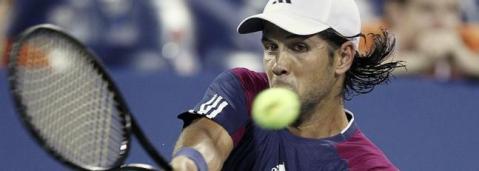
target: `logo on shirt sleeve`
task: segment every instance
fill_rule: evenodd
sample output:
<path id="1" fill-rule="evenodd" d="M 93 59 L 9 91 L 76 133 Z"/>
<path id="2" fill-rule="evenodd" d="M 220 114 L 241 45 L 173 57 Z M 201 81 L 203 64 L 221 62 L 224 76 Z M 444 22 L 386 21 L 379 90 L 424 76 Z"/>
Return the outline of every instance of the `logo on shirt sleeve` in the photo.
<path id="1" fill-rule="evenodd" d="M 281 163 L 271 169 L 271 171 L 286 171 L 286 168 L 284 162 Z"/>
<path id="2" fill-rule="evenodd" d="M 275 2 L 274 0 L 272 4 L 281 3 L 287 3 L 291 4 L 291 0 L 284 0 L 286 1 L 280 0 L 275 0 Z"/>
<path id="3" fill-rule="evenodd" d="M 222 112 L 225 107 L 229 105 L 227 101 L 223 97 L 216 94 L 211 98 L 211 99 L 204 103 L 200 105 L 198 111 L 191 111 L 189 112 L 196 113 L 202 115 L 206 115 L 206 117 L 211 118 L 209 119 L 215 118 L 218 114 Z"/>

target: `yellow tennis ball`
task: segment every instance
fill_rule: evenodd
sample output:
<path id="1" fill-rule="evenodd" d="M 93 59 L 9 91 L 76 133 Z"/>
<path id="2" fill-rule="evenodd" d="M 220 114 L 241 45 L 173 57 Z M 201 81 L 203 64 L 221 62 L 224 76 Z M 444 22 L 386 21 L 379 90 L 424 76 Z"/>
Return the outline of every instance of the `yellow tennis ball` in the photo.
<path id="1" fill-rule="evenodd" d="M 255 99 L 253 103 L 252 112 L 252 117 L 256 124 L 265 129 L 270 129 L 275 130 L 284 128 L 293 123 L 297 118 L 300 112 L 300 104 L 298 95 L 292 91 L 288 89 L 284 88 L 270 88 L 261 92 Z"/>

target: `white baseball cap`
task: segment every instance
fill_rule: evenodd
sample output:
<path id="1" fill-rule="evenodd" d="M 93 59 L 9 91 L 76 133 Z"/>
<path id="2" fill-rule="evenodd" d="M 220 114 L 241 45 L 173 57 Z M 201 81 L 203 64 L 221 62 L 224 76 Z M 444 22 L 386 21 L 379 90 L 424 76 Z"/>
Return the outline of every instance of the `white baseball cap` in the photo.
<path id="1" fill-rule="evenodd" d="M 256 32 L 263 30 L 264 21 L 267 21 L 293 34 L 300 35 L 310 35 L 318 33 L 327 29 L 332 28 L 342 36 L 345 37 L 355 37 L 350 39 L 356 46 L 358 49 L 359 41 L 358 33 L 360 35 L 361 27 L 360 14 L 355 0 L 269 0 L 263 11 L 263 13 L 251 16 L 243 20 L 238 26 L 237 31 L 241 34 Z"/>

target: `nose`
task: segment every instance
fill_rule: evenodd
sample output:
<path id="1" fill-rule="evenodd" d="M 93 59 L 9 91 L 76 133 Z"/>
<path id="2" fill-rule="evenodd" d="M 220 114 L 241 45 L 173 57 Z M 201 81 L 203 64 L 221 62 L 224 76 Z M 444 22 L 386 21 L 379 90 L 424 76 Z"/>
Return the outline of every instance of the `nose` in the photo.
<path id="1" fill-rule="evenodd" d="M 278 53 L 275 59 L 274 64 L 272 68 L 273 75 L 274 74 L 278 76 L 284 75 L 288 75 L 289 74 L 289 70 L 287 66 L 287 58 L 286 53 L 285 55 L 283 51 L 283 53 Z"/>
<path id="2" fill-rule="evenodd" d="M 272 71 L 275 75 L 279 76 L 283 75 L 287 75 L 289 73 L 287 69 L 283 66 L 278 65 L 278 63 L 276 63 L 273 67 Z"/>

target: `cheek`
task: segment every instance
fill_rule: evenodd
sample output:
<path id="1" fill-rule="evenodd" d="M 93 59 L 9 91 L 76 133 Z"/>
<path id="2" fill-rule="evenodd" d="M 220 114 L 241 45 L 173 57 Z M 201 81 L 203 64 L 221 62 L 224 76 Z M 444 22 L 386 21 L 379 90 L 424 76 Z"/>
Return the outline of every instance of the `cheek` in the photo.
<path id="1" fill-rule="evenodd" d="M 271 57 L 265 54 L 263 57 L 263 65 L 266 72 L 267 70 L 267 72 L 271 70 L 272 66 L 273 66 L 272 63 Z"/>
<path id="2" fill-rule="evenodd" d="M 308 99 L 320 97 L 327 93 L 331 89 L 331 85 L 334 81 L 334 71 L 332 68 L 331 64 L 329 64 L 329 60 L 323 60 L 319 61 L 310 61 L 309 65 L 303 67 L 305 74 L 301 79 L 296 80 L 298 81 L 297 85 L 299 94 L 306 99 Z M 325 58 L 330 58 L 327 56 L 322 56 Z"/>
<path id="3" fill-rule="evenodd" d="M 269 85 L 271 86 L 271 79 L 273 75 L 272 69 L 273 65 L 273 63 L 270 56 L 269 56 L 265 54 L 263 58 L 263 65 L 265 72 L 267 76 Z"/>
<path id="4" fill-rule="evenodd" d="M 301 103 L 304 105 L 313 104 L 317 104 L 323 99 L 328 96 L 332 89 L 332 76 L 331 76 L 324 74 L 318 74 L 308 78 L 306 81 L 305 79 L 302 85 L 301 83 L 298 89 L 298 93 L 300 96 Z"/>

